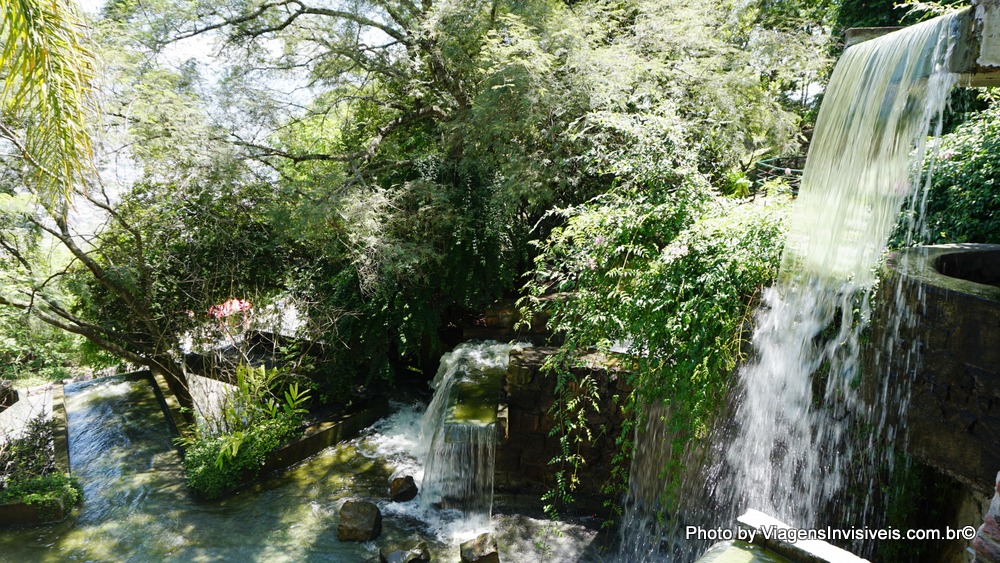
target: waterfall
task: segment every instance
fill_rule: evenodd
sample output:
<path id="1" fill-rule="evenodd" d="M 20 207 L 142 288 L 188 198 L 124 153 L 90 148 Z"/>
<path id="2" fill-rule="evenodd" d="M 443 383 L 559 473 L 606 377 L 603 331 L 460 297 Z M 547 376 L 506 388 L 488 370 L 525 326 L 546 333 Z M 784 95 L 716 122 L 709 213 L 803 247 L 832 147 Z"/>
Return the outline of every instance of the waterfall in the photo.
<path id="1" fill-rule="evenodd" d="M 442 357 L 439 369 L 432 383 L 435 393 L 421 422 L 420 456 L 423 460 L 424 474 L 421 489 L 421 503 L 426 507 L 437 506 L 461 510 L 469 517 L 489 521 L 492 506 L 495 447 L 497 439 L 496 414 L 502 376 L 506 369 L 512 345 L 493 342 L 466 342 Z"/>
<path id="2" fill-rule="evenodd" d="M 741 392 L 736 409 L 736 433 L 726 457 L 728 479 L 721 482 L 731 508 L 756 508 L 796 526 L 814 526 L 831 498 L 843 488 L 852 459 L 851 421 L 865 423 L 871 436 L 893 431 L 879 426 L 884 410 L 898 408 L 897 404 L 865 404 L 858 391 L 861 334 L 870 319 L 870 300 L 876 280 L 876 269 L 904 203 L 919 204 L 914 192 L 925 184 L 921 174 L 928 132 L 940 133 L 941 115 L 957 77 L 947 71 L 954 42 L 954 18 L 946 16 L 849 48 L 837 65 L 825 95 L 804 172 L 801 191 L 795 204 L 777 285 L 766 291 L 753 338 L 754 359 L 740 371 Z"/>
<path id="3" fill-rule="evenodd" d="M 737 516 L 751 507 L 800 528 L 823 523 L 862 461 L 898 434 L 908 393 L 905 383 L 883 386 L 874 393 L 861 393 L 859 363 L 864 331 L 871 318 L 870 302 L 877 284 L 877 268 L 905 203 L 911 207 L 905 217 L 918 217 L 928 179 L 922 176 L 928 133 L 940 133 L 942 113 L 957 76 L 948 72 L 957 27 L 953 16 L 945 16 L 849 48 L 837 64 L 825 94 L 791 221 L 777 283 L 763 294 L 762 305 L 756 315 L 751 360 L 741 368 L 728 412 L 721 415 L 717 440 L 683 453 L 688 473 L 680 483 L 664 484 L 660 475 L 672 438 L 662 423 L 663 407 L 651 405 L 646 424 L 637 427 L 628 494 L 625 499 L 620 554 L 621 560 L 691 560 L 708 546 L 680 533 L 686 523 L 721 529 L 733 528 Z M 916 350 L 898 345 L 882 355 L 901 354 L 905 362 L 916 362 Z M 882 288 L 883 297 L 894 303 L 893 288 Z M 648 500 L 658 493 L 670 506 Z M 839 505 L 838 517 L 850 511 Z"/>

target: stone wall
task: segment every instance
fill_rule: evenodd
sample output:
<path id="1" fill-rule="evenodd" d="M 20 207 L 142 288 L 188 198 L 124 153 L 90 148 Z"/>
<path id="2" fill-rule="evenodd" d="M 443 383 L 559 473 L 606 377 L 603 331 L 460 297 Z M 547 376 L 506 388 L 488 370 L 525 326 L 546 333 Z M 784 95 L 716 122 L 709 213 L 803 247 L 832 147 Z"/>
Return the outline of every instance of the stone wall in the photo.
<path id="1" fill-rule="evenodd" d="M 931 247 L 925 257 L 914 251 L 894 254 L 889 261 L 890 276 L 882 284 L 888 291 L 900 284 L 904 299 L 916 316 L 911 326 L 903 326 L 895 340 L 888 341 L 886 331 L 892 324 L 890 315 L 882 310 L 873 324 L 873 342 L 889 342 L 893 349 L 893 361 L 884 363 L 876 373 L 878 385 L 888 379 L 892 385 L 905 385 L 909 376 L 910 393 L 906 419 L 906 447 L 914 457 L 982 493 L 993 491 L 995 474 L 1000 467 L 1000 290 L 988 279 L 969 280 L 943 275 L 940 270 L 964 261 L 968 264 L 991 262 L 1000 264 L 1000 245 L 943 245 Z M 913 343 L 919 347 L 919 364 L 901 352 Z M 962 267 L 962 275 L 967 277 L 968 269 Z M 989 269 L 977 268 L 983 275 Z"/>
<path id="2" fill-rule="evenodd" d="M 509 299 L 500 301 L 491 306 L 482 316 L 466 326 L 462 326 L 462 340 L 486 340 L 509 341 L 515 340 L 529 342 L 537 345 L 554 344 L 559 345 L 562 341 L 561 335 L 552 335 L 547 326 L 549 318 L 545 313 L 536 313 L 527 326 L 518 326 L 521 320 L 515 300 Z M 562 293 L 540 298 L 544 300 L 561 299 Z"/>
<path id="3" fill-rule="evenodd" d="M 509 366 L 502 387 L 502 397 L 498 419 L 499 443 L 496 454 L 495 491 L 502 493 L 540 495 L 554 486 L 557 467 L 548 463 L 560 452 L 559 437 L 550 435 L 555 425 L 555 420 L 551 412 L 556 396 L 557 377 L 542 372 L 542 364 L 558 349 L 547 347 L 535 347 L 511 351 Z M 581 452 L 587 463 L 577 471 L 578 484 L 575 493 L 578 508 L 597 513 L 602 509 L 599 498 L 600 488 L 611 478 L 611 461 L 616 451 L 615 440 L 621 431 L 622 419 L 620 410 L 612 405 L 612 395 L 623 397 L 629 392 L 616 359 L 594 353 L 581 357 L 573 373 L 581 376 L 590 375 L 596 383 L 604 410 L 591 418 L 590 425 L 596 437 L 595 443 L 583 448 Z"/>

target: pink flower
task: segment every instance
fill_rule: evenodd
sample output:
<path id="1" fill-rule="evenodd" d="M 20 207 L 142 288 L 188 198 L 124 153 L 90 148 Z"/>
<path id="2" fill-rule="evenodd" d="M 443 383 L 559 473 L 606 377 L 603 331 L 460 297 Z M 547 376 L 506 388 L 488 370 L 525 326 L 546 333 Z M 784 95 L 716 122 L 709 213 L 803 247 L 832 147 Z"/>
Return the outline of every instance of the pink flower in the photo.
<path id="1" fill-rule="evenodd" d="M 230 316 L 238 312 L 244 311 L 248 311 L 252 308 L 252 304 L 248 301 L 241 299 L 230 299 L 221 304 L 211 306 L 208 310 L 208 316 L 218 319 Z"/>

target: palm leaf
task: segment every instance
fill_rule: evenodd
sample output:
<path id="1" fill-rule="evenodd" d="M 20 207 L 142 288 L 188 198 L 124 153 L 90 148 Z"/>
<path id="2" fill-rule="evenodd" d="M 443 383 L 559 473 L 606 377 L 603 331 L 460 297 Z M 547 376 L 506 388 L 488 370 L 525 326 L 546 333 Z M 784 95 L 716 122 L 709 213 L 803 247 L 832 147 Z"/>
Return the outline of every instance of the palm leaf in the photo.
<path id="1" fill-rule="evenodd" d="M 74 186 L 83 182 L 92 170 L 92 145 L 87 125 L 94 71 L 94 55 L 84 46 L 85 30 L 72 4 L 63 0 L 0 0 L 3 19 L 0 23 L 0 72 L 3 78 L 0 132 L 18 148 L 27 164 L 26 185 L 48 209 L 54 210 L 68 202 Z"/>

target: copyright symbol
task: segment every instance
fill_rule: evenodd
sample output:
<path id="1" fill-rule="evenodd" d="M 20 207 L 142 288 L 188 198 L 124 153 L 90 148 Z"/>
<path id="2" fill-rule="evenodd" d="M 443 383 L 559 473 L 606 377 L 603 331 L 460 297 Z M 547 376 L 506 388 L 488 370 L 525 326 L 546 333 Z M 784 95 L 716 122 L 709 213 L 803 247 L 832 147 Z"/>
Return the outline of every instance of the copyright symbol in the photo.
<path id="1" fill-rule="evenodd" d="M 967 540 L 971 540 L 975 538 L 976 534 L 976 528 L 970 525 L 965 527 L 961 530 L 963 538 Z"/>

